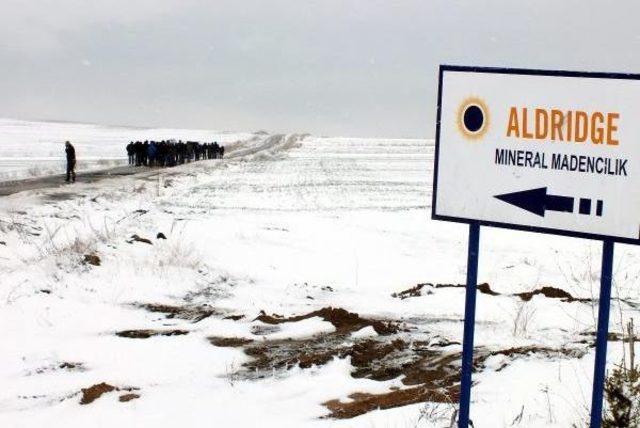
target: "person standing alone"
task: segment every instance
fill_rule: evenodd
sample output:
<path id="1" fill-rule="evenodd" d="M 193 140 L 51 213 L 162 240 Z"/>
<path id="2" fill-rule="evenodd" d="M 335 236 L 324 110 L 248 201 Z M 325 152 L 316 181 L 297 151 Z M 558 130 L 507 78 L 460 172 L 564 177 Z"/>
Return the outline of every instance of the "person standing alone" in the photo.
<path id="1" fill-rule="evenodd" d="M 75 183 L 76 177 L 75 169 L 76 165 L 76 155 L 74 146 L 67 140 L 65 143 L 65 149 L 67 165 L 66 172 L 66 182 L 68 183 L 70 180 Z"/>

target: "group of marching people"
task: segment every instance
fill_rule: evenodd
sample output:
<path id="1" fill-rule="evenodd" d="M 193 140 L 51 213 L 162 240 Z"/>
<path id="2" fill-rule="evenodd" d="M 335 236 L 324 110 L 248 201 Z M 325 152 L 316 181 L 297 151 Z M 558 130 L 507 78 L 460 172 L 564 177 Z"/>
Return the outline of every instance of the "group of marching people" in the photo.
<path id="1" fill-rule="evenodd" d="M 224 146 L 220 145 L 216 142 L 210 143 L 203 143 L 191 141 L 185 141 L 164 140 L 160 141 L 143 141 L 130 142 L 126 147 L 129 163 L 129 165 L 136 166 L 150 166 L 169 167 L 193 161 L 212 159 L 222 159 L 224 156 Z"/>

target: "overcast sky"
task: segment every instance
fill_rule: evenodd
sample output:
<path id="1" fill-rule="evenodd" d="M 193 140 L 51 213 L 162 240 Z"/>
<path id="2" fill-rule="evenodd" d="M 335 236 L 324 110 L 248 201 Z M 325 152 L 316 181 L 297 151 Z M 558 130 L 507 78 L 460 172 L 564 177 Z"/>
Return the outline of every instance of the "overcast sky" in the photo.
<path id="1" fill-rule="evenodd" d="M 546 1 L 322 0 L 201 0 L 0 0 L 0 117 L 63 120 L 126 125 L 300 132 L 305 131 L 320 135 L 410 137 L 433 138 L 437 68 L 440 63 L 640 73 L 640 1 Z"/>

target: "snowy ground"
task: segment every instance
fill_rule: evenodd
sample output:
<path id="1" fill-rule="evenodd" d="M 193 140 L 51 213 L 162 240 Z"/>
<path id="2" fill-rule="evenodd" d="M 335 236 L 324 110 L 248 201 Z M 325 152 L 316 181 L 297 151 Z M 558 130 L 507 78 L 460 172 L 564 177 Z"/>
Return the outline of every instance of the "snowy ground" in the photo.
<path id="1" fill-rule="evenodd" d="M 98 426 L 351 427 L 447 427 L 452 405 L 421 403 L 359 413 L 345 420 L 329 416 L 404 396 L 458 373 L 465 290 L 452 286 L 465 281 L 467 227 L 429 220 L 433 146 L 428 141 L 234 135 L 235 153 L 230 159 L 203 162 L 53 190 L 24 192 L 0 199 L 0 325 L 4 326 L 0 352 L 0 426 Z M 480 365 L 474 379 L 472 418 L 476 427 L 567 427 L 586 419 L 590 398 L 594 332 L 600 249 L 595 242 L 483 228 L 480 280 L 497 295 L 479 293 L 476 338 Z M 640 253 L 636 247 L 617 245 L 615 275 L 617 300 L 610 329 L 619 332 L 621 321 L 637 315 Z M 359 315 L 353 328 L 343 326 L 318 309 L 336 307 Z M 534 295 L 529 301 L 517 295 L 545 287 L 556 287 L 581 300 Z M 81 390 L 103 382 L 115 388 L 86 405 Z M 617 364 L 622 356 L 621 342 L 611 341 L 608 361 Z M 409 298 L 395 294 L 427 282 Z M 357 351 L 372 345 L 381 358 Z M 87 255 L 98 255 L 101 265 L 93 266 Z M 455 394 L 456 385 L 443 385 L 445 392 Z M 380 323 L 399 327 L 382 332 Z"/>

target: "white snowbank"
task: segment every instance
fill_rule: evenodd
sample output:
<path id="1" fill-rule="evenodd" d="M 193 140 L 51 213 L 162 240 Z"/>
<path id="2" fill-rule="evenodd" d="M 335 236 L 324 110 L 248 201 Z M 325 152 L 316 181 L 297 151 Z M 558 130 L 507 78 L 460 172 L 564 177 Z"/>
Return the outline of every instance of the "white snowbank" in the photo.
<path id="1" fill-rule="evenodd" d="M 330 323 L 324 320 L 320 317 L 312 317 L 310 318 L 295 322 L 290 322 L 279 324 L 280 329 L 276 332 L 264 335 L 266 339 L 276 340 L 285 339 L 297 339 L 310 337 L 322 333 L 331 333 L 335 332 L 335 327 Z"/>
<path id="2" fill-rule="evenodd" d="M 378 334 L 372 326 L 367 326 L 357 331 L 352 333 L 351 336 L 352 339 L 362 339 L 374 337 L 379 335 Z"/>

